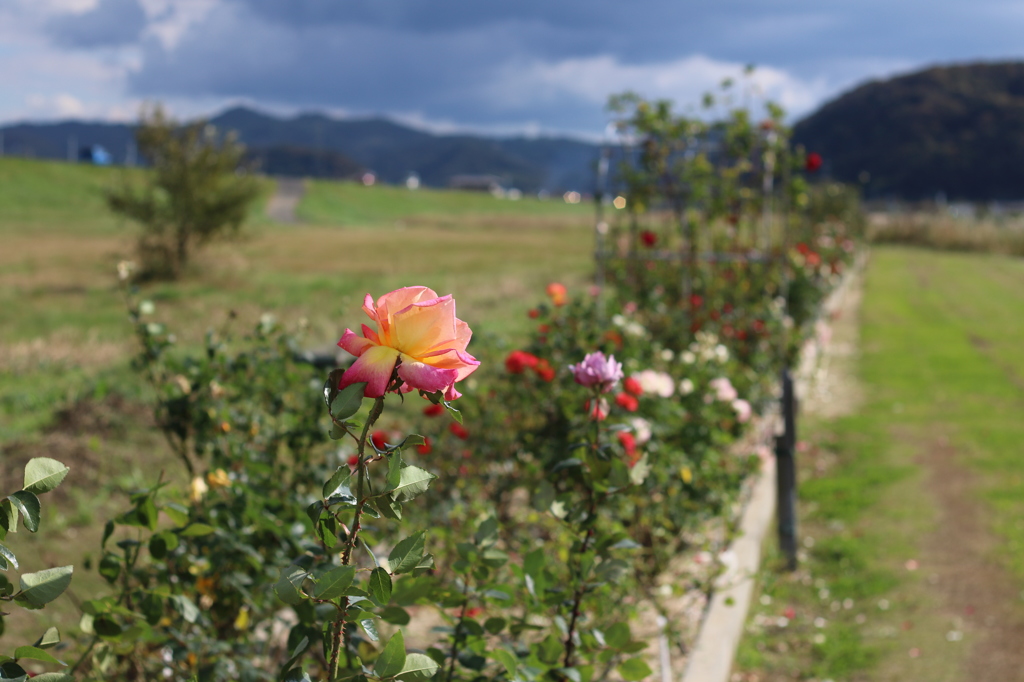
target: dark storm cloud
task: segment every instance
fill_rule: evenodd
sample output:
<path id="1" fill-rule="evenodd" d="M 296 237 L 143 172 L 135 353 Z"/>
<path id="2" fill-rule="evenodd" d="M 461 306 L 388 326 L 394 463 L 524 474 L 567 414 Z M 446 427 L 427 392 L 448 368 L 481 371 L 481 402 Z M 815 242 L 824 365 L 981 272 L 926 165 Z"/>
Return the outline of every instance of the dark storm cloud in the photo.
<path id="1" fill-rule="evenodd" d="M 47 32 L 53 41 L 61 47 L 78 48 L 90 48 L 119 46 L 137 42 L 147 23 L 147 17 L 137 0 L 100 0 L 99 4 L 93 9 L 81 14 L 65 14 L 52 18 L 45 26 Z"/>
<path id="2" fill-rule="evenodd" d="M 652 0 L 634 3 L 604 0 L 523 0 L 501 3 L 467 0 L 222 0 L 203 21 L 191 26 L 172 49 L 153 41 L 144 45 L 142 67 L 129 79 L 132 92 L 143 96 L 238 97 L 303 107 L 320 106 L 367 112 L 415 112 L 429 118 L 476 124 L 534 120 L 551 127 L 596 127 L 604 119 L 595 92 L 604 73 L 657 72 L 663 77 L 685 57 L 701 54 L 718 61 L 767 65 L 828 92 L 895 66 L 983 58 L 1011 58 L 1018 53 L 1024 12 L 999 0 L 980 0 L 968 8 L 959 0 L 918 1 L 866 0 L 843 4 L 792 0 L 769 2 L 750 0 Z M 587 68 L 557 69 L 590 59 Z M 589 83 L 587 92 L 573 78 Z"/>

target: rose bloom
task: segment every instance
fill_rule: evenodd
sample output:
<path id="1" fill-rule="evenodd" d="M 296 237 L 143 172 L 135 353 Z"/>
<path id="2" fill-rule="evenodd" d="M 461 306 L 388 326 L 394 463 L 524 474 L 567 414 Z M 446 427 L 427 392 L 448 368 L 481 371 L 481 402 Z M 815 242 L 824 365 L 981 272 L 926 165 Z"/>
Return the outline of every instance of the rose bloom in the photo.
<path id="1" fill-rule="evenodd" d="M 653 231 L 647 230 L 643 230 L 640 235 L 642 243 L 647 247 L 652 247 L 656 245 L 657 241 L 657 235 Z"/>
<path id="2" fill-rule="evenodd" d="M 735 399 L 731 404 L 737 415 L 737 420 L 741 423 L 746 423 L 752 417 L 752 407 L 748 401 L 741 399 Z"/>
<path id="3" fill-rule="evenodd" d="M 650 369 L 646 369 L 639 372 L 635 377 L 642 389 L 643 393 L 656 395 L 663 398 L 667 398 L 673 395 L 675 387 L 672 377 L 666 373 Z"/>
<path id="4" fill-rule="evenodd" d="M 444 411 L 444 406 L 440 404 L 431 404 L 423 409 L 423 413 L 425 416 L 432 417 L 440 416 Z"/>
<path id="5" fill-rule="evenodd" d="M 694 383 L 691 379 L 687 378 L 682 380 L 679 385 L 679 389 L 680 395 L 684 395 L 683 396 L 691 394 L 695 389 Z"/>
<path id="6" fill-rule="evenodd" d="M 637 444 L 634 435 L 628 432 L 622 431 L 617 433 L 617 439 L 625 451 L 628 459 L 629 466 L 632 467 L 637 462 Z"/>
<path id="7" fill-rule="evenodd" d="M 404 382 L 401 391 L 421 390 L 431 393 L 444 390 L 445 400 L 454 400 L 461 395 L 455 388 L 456 383 L 464 379 L 480 365 L 479 361 L 465 351 L 472 335 L 469 325 L 455 317 L 455 302 L 451 295 L 440 297 L 428 287 L 415 286 L 402 288 L 384 295 L 375 302 L 369 294 L 365 297 L 363 311 L 375 322 L 376 330 L 362 324 L 362 338 L 347 328 L 338 345 L 358 359 L 345 371 L 339 385 L 339 390 L 355 383 L 366 382 L 364 397 L 378 398 L 384 395 L 397 363 L 399 377 Z"/>
<path id="8" fill-rule="evenodd" d="M 377 430 L 372 433 L 371 438 L 371 442 L 376 449 L 380 451 L 385 450 L 387 446 L 387 433 L 382 430 Z"/>
<path id="9" fill-rule="evenodd" d="M 571 365 L 567 368 L 573 373 L 576 383 L 588 387 L 597 387 L 603 393 L 611 392 L 615 386 L 623 377 L 622 364 L 615 361 L 614 355 L 606 357 L 600 350 L 585 356 L 584 360 L 576 365 Z"/>
<path id="10" fill-rule="evenodd" d="M 564 305 L 567 301 L 567 290 L 565 286 L 559 283 L 552 283 L 547 286 L 546 291 L 547 295 L 551 298 L 553 305 L 558 306 Z"/>
<path id="11" fill-rule="evenodd" d="M 643 394 L 644 390 L 640 382 L 636 377 L 631 376 L 626 378 L 623 383 L 624 390 L 628 393 L 638 397 Z"/>
<path id="12" fill-rule="evenodd" d="M 715 393 L 715 399 L 724 402 L 730 402 L 738 398 L 738 393 L 727 377 L 720 377 L 710 381 L 709 384 Z"/>
<path id="13" fill-rule="evenodd" d="M 552 382 L 556 374 L 555 370 L 546 359 L 540 359 L 533 368 L 538 377 L 539 377 L 546 382 Z"/>
<path id="14" fill-rule="evenodd" d="M 456 437 L 462 440 L 469 438 L 469 433 L 467 429 L 462 425 L 456 422 L 452 422 L 449 427 L 450 432 Z"/>
<path id="15" fill-rule="evenodd" d="M 520 374 L 524 372 L 526 368 L 536 368 L 540 360 L 535 356 L 522 350 L 514 350 L 506 357 L 505 364 L 507 371 L 513 374 Z"/>
<path id="16" fill-rule="evenodd" d="M 634 417 L 629 420 L 630 424 L 636 437 L 636 442 L 641 445 L 649 441 L 652 435 L 651 423 L 641 417 Z"/>
<path id="17" fill-rule="evenodd" d="M 626 393 L 619 393 L 615 398 L 616 404 L 629 412 L 635 412 L 639 407 L 639 401 L 633 396 Z"/>

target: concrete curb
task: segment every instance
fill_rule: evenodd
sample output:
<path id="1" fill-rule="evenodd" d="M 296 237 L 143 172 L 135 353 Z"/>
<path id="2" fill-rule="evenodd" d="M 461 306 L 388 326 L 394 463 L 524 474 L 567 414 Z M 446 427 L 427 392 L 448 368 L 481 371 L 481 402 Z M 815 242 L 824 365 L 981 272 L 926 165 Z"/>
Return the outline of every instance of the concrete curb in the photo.
<path id="1" fill-rule="evenodd" d="M 729 547 L 735 558 L 718 578 L 695 644 L 688 659 L 681 682 L 727 682 L 744 628 L 760 565 L 762 547 L 775 518 L 777 499 L 775 458 L 765 463 L 741 517 L 739 535 Z M 821 352 L 818 339 L 812 338 L 805 343 L 795 377 L 798 396 L 810 394 L 808 388 L 814 379 Z M 853 266 L 822 304 L 822 312 L 827 315 L 837 310 L 866 264 L 867 254 L 862 252 Z M 767 419 L 774 426 L 777 433 L 779 417 L 776 413 Z"/>

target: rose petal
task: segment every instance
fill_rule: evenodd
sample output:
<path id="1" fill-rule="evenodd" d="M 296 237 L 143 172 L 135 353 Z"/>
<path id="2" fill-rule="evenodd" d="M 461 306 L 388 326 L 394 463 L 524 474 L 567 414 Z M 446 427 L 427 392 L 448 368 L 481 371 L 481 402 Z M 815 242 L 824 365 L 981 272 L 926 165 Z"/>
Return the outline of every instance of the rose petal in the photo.
<path id="1" fill-rule="evenodd" d="M 354 356 L 361 356 L 369 348 L 377 344 L 367 338 L 360 337 L 347 328 L 337 345 Z"/>
<path id="2" fill-rule="evenodd" d="M 431 393 L 449 387 L 456 381 L 458 373 L 455 369 L 444 369 L 431 366 L 404 355 L 398 370 L 399 377 L 412 389 L 423 390 Z"/>
<path id="3" fill-rule="evenodd" d="M 355 383 L 368 382 L 363 397 L 377 398 L 383 396 L 387 389 L 396 362 L 400 355 L 398 351 L 390 347 L 370 345 L 344 373 L 339 384 L 339 390 Z"/>
<path id="4" fill-rule="evenodd" d="M 433 348 L 442 347 L 451 347 L 455 337 L 455 302 L 450 296 L 410 305 L 392 316 L 392 340 L 397 348 L 408 355 L 418 358 Z"/>

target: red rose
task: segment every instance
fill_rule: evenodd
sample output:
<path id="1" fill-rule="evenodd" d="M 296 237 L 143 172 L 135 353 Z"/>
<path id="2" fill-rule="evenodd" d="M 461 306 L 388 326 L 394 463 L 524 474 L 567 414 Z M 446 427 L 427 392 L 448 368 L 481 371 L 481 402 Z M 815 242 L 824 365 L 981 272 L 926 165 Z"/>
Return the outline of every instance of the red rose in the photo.
<path id="1" fill-rule="evenodd" d="M 347 463 L 350 468 L 355 468 L 359 463 L 359 457 L 357 454 L 353 454 L 347 459 Z"/>
<path id="2" fill-rule="evenodd" d="M 384 450 L 387 446 L 387 433 L 381 430 L 377 430 L 372 433 L 371 440 L 374 447 L 378 450 Z"/>
<path id="3" fill-rule="evenodd" d="M 635 437 L 632 433 L 624 431 L 617 432 L 617 439 L 626 452 L 626 454 L 632 458 L 636 453 L 636 441 Z"/>
<path id="4" fill-rule="evenodd" d="M 430 417 L 435 417 L 441 415 L 444 411 L 445 408 L 440 404 L 431 404 L 423 409 L 423 415 Z"/>
<path id="5" fill-rule="evenodd" d="M 624 390 L 628 393 L 638 397 L 643 394 L 643 389 L 639 381 L 635 378 L 631 376 L 626 378 L 623 383 Z"/>
<path id="6" fill-rule="evenodd" d="M 537 309 L 530 309 L 527 314 L 529 318 L 533 319 L 537 319 L 540 315 L 540 311 Z"/>
<path id="7" fill-rule="evenodd" d="M 469 437 L 469 432 L 463 425 L 456 422 L 452 422 L 449 427 L 449 429 L 453 435 L 460 439 L 464 440 Z"/>
<path id="8" fill-rule="evenodd" d="M 639 407 L 639 401 L 633 396 L 626 393 L 619 393 L 615 398 L 616 404 L 629 412 L 635 412 Z"/>
<path id="9" fill-rule="evenodd" d="M 823 161 L 821 155 L 815 151 L 806 156 L 805 167 L 807 172 L 812 173 L 816 172 L 821 168 Z"/>
<path id="10" fill-rule="evenodd" d="M 657 235 L 653 231 L 647 230 L 643 230 L 640 235 L 642 243 L 647 247 L 652 247 L 656 245 L 657 241 Z"/>
<path id="11" fill-rule="evenodd" d="M 536 367 L 539 361 L 537 357 L 531 354 L 518 350 L 514 350 L 507 357 L 505 363 L 507 371 L 514 374 L 520 374 L 524 372 L 526 368 L 531 368 Z"/>
<path id="12" fill-rule="evenodd" d="M 554 369 L 546 359 L 540 359 L 534 368 L 535 374 L 546 382 L 551 382 L 555 377 L 556 373 Z"/>
<path id="13" fill-rule="evenodd" d="M 702 297 L 696 294 L 692 294 L 689 299 L 692 307 L 696 308 L 701 306 L 703 302 Z"/>
<path id="14" fill-rule="evenodd" d="M 424 438 L 424 443 L 417 446 L 417 452 L 421 455 L 429 455 L 432 451 L 432 446 L 431 442 L 429 438 Z"/>

